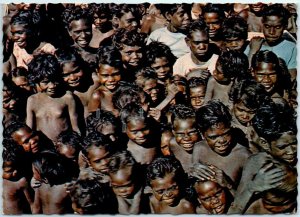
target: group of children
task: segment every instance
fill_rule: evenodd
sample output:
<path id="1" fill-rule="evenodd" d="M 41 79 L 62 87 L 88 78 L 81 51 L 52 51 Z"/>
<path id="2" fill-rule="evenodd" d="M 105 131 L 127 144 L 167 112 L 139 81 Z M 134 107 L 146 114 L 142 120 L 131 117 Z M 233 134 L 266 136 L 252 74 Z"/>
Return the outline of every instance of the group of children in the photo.
<path id="1" fill-rule="evenodd" d="M 94 4 L 26 4 L 6 4 L 6 13 L 3 19 L 3 146 L 3 210 L 4 214 L 187 214 L 260 214 L 295 213 L 297 206 L 297 129 L 296 124 L 297 92 L 296 37 L 295 24 L 297 15 L 292 4 L 184 4 Z"/>

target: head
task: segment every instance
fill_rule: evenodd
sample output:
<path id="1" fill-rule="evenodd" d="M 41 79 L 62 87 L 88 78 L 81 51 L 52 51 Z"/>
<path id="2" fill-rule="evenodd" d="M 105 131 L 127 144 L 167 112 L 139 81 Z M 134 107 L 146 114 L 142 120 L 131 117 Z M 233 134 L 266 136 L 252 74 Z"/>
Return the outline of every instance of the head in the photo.
<path id="1" fill-rule="evenodd" d="M 139 29 L 140 25 L 140 15 L 137 7 L 135 6 L 137 5 L 129 4 L 120 4 L 118 5 L 113 5 L 115 6 L 111 8 L 111 12 L 113 15 L 112 21 L 115 29 L 119 28 L 123 28 L 129 30 L 135 30 Z"/>
<path id="2" fill-rule="evenodd" d="M 23 147 L 24 151 L 27 152 L 35 153 L 39 152 L 39 146 L 40 139 L 39 135 L 28 126 L 24 123 L 20 122 L 13 122 L 6 128 L 4 133 L 7 138 L 11 138 L 14 141 L 19 145 Z"/>
<path id="3" fill-rule="evenodd" d="M 40 54 L 36 56 L 35 56 L 28 66 L 28 71 L 30 72 L 29 77 L 30 82 L 36 85 L 42 93 L 44 93 L 51 97 L 54 97 L 60 94 L 62 81 L 62 76 L 60 67 L 57 59 L 54 55 L 50 54 Z"/>
<path id="4" fill-rule="evenodd" d="M 183 190 L 185 185 L 184 183 L 186 180 L 186 176 L 182 167 L 180 163 L 176 158 L 169 156 L 163 157 L 158 157 L 148 166 L 146 174 L 147 182 L 152 189 L 155 198 L 160 202 L 169 206 L 173 207 L 178 205 L 183 196 Z"/>
<path id="5" fill-rule="evenodd" d="M 203 106 L 204 104 L 204 100 L 206 91 L 207 83 L 206 81 L 202 79 L 197 77 L 194 77 L 188 80 L 188 82 L 190 103 L 195 110 L 197 110 Z"/>
<path id="6" fill-rule="evenodd" d="M 193 148 L 195 143 L 198 142 L 198 141 L 200 137 L 196 122 L 196 115 L 193 109 L 190 107 L 180 104 L 176 105 L 175 104 L 172 114 L 171 118 L 172 126 L 172 131 L 175 137 L 176 141 L 186 152 L 191 153 L 193 152 Z"/>
<path id="7" fill-rule="evenodd" d="M 236 15 L 225 18 L 222 25 L 223 26 L 222 30 L 222 34 L 224 38 L 224 46 L 229 49 L 232 50 L 238 50 L 243 51 L 245 43 L 248 37 L 248 25 L 245 19 L 237 15 Z"/>
<path id="8" fill-rule="evenodd" d="M 253 80 L 247 79 L 245 80 L 241 80 L 240 82 L 236 82 L 231 88 L 229 95 L 230 100 L 233 102 L 233 113 L 241 125 L 248 126 L 251 122 L 251 121 L 255 114 L 258 108 L 263 104 L 272 101 L 265 90 L 264 86 L 263 86 L 255 81 Z"/>
<path id="9" fill-rule="evenodd" d="M 129 151 L 121 151 L 123 152 L 118 152 L 111 156 L 108 166 L 109 168 L 109 174 L 111 181 L 111 185 L 114 192 L 117 196 L 125 198 L 130 198 L 134 195 L 135 191 L 138 186 L 137 179 L 138 174 L 137 173 L 137 164 L 135 160 Z"/>
<path id="10" fill-rule="evenodd" d="M 98 30 L 104 33 L 112 29 L 112 25 L 111 21 L 112 17 L 110 9 L 108 4 L 102 3 L 98 4 L 94 3 L 90 3 L 92 4 L 89 4 L 93 14 L 93 23 Z"/>
<path id="11" fill-rule="evenodd" d="M 108 164 L 110 156 L 115 152 L 115 147 L 111 140 L 106 136 L 98 132 L 93 132 L 89 133 L 84 139 L 83 143 L 84 147 L 83 146 L 82 152 L 88 161 L 89 166 L 96 171 L 102 173 L 107 173 L 108 171 Z"/>
<path id="12" fill-rule="evenodd" d="M 224 11 L 221 7 L 221 6 L 217 4 L 213 4 L 209 3 L 208 5 L 207 3 L 203 9 L 203 17 L 205 22 L 209 29 L 209 38 L 213 40 L 217 40 L 221 38 L 222 26 L 222 22 L 225 17 L 225 15 Z"/>
<path id="13" fill-rule="evenodd" d="M 218 154 L 222 156 L 226 156 L 230 153 L 233 146 L 233 140 L 231 134 L 231 120 L 232 118 L 229 112 L 229 110 L 221 101 L 212 100 L 198 110 L 196 114 L 198 124 L 202 135 L 211 149 Z"/>
<path id="14" fill-rule="evenodd" d="M 171 77 L 173 73 L 173 66 L 176 60 L 176 58 L 169 47 L 163 43 L 161 42 L 156 41 L 152 41 L 148 46 L 147 44 L 146 53 L 146 59 L 148 62 L 148 66 L 149 66 L 154 69 L 158 79 L 163 82 Z"/>
<path id="15" fill-rule="evenodd" d="M 188 29 L 188 33 L 185 39 L 185 40 L 187 44 L 190 48 L 193 55 L 199 60 L 206 58 L 208 50 L 209 44 L 209 30 L 206 24 L 203 19 L 199 19 L 199 20 L 194 21 L 190 24 Z"/>
<path id="16" fill-rule="evenodd" d="M 261 2 L 258 2 L 254 4 L 249 4 L 250 11 L 254 13 L 256 16 L 261 16 L 262 13 L 264 8 L 266 7 L 266 4 L 265 4 Z"/>
<path id="17" fill-rule="evenodd" d="M 149 121 L 147 115 L 147 113 L 143 110 L 141 106 L 131 103 L 126 106 L 122 109 L 120 113 L 120 117 L 122 122 L 122 127 L 123 131 L 127 134 L 128 138 L 135 143 L 141 146 L 147 146 L 149 141 L 150 141 L 151 131 Z"/>
<path id="18" fill-rule="evenodd" d="M 277 45 L 279 43 L 283 40 L 282 36 L 284 31 L 287 27 L 288 22 L 289 14 L 288 10 L 281 5 L 283 4 L 273 4 L 265 7 L 263 11 L 263 20 L 262 18 L 263 26 L 263 32 L 268 45 L 273 46 Z"/>
<path id="19" fill-rule="evenodd" d="M 103 86 L 108 90 L 110 91 L 114 91 L 118 86 L 121 79 L 121 74 L 123 70 L 122 58 L 120 52 L 115 47 L 111 46 L 100 48 L 98 53 L 99 59 L 99 67 L 98 71 L 99 83 Z"/>
<path id="20" fill-rule="evenodd" d="M 19 88 L 24 91 L 27 91 L 32 92 L 33 90 L 33 88 L 29 83 L 28 75 L 29 73 L 27 69 L 23 67 L 16 67 L 10 72 L 11 78 L 15 85 Z"/>
<path id="21" fill-rule="evenodd" d="M 3 78 L 3 90 L 2 88 L 3 94 L 3 102 L 2 100 L 3 105 L 3 109 L 9 112 L 15 112 L 17 109 L 18 104 L 19 100 L 17 89 L 17 86 L 13 83 L 9 77 L 4 75 Z"/>
<path id="22" fill-rule="evenodd" d="M 180 4 L 157 4 L 156 6 L 158 10 L 160 10 L 162 15 L 166 18 L 169 23 L 169 27 L 173 32 L 177 32 L 186 33 L 189 24 L 191 20 L 191 4 L 182 3 Z"/>
<path id="23" fill-rule="evenodd" d="M 121 54 L 123 64 L 126 69 L 135 69 L 141 67 L 141 66 L 143 62 L 144 54 L 145 40 L 145 36 L 143 33 L 139 33 L 135 30 L 127 30 L 123 28 L 117 30 L 114 36 L 113 40 L 114 44 L 119 50 Z"/>
<path id="24" fill-rule="evenodd" d="M 78 4 L 77 6 L 71 5 L 69 5 L 64 11 L 62 15 L 63 21 L 69 34 L 73 41 L 76 47 L 83 48 L 83 49 L 89 47 L 89 44 L 92 38 L 92 23 L 93 21 L 92 16 L 88 8 L 81 8 Z"/>

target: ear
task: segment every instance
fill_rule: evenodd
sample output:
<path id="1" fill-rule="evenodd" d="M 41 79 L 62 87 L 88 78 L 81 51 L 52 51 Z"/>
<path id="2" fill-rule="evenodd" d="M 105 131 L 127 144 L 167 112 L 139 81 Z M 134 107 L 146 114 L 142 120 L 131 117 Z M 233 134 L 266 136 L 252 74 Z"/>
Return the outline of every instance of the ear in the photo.
<path id="1" fill-rule="evenodd" d="M 191 45 L 191 43 L 189 38 L 187 37 L 185 37 L 185 41 L 189 48 Z"/>
<path id="2" fill-rule="evenodd" d="M 169 21 L 170 21 L 172 16 L 173 15 L 168 12 L 167 13 L 166 11 L 165 16 L 168 22 Z"/>
<path id="3" fill-rule="evenodd" d="M 261 137 L 259 137 L 259 146 L 265 150 L 265 151 L 269 152 L 270 150 L 270 145 L 267 140 Z"/>
<path id="4" fill-rule="evenodd" d="M 67 31 L 70 37 L 72 36 L 72 33 L 68 27 L 67 26 Z"/>
<path id="5" fill-rule="evenodd" d="M 114 16 L 113 17 L 111 21 L 113 25 L 113 26 L 118 27 L 119 27 L 120 19 L 118 17 Z"/>

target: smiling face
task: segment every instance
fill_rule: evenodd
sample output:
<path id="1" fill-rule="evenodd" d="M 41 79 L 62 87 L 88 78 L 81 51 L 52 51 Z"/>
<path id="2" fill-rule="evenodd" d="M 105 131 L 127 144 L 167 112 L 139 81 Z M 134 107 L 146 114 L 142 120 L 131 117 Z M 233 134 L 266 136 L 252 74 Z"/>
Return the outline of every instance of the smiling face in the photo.
<path id="1" fill-rule="evenodd" d="M 135 68 L 139 66 L 143 56 L 142 49 L 141 47 L 137 46 L 133 46 L 123 45 L 121 51 L 120 49 L 122 57 L 122 61 L 126 68 L 127 67 L 131 67 Z"/>
<path id="2" fill-rule="evenodd" d="M 198 131 L 195 127 L 195 118 L 188 118 L 184 120 L 182 119 L 175 119 L 173 125 L 173 129 L 174 127 L 173 133 L 175 137 L 176 141 L 186 152 L 191 153 L 193 150 L 194 145 L 199 139 L 199 135 Z"/>
<path id="3" fill-rule="evenodd" d="M 138 20 L 134 16 L 130 10 L 129 12 L 125 13 L 120 17 L 119 22 L 119 28 L 124 28 L 128 30 L 137 30 L 139 26 L 138 24 L 139 24 Z"/>
<path id="4" fill-rule="evenodd" d="M 88 47 L 90 42 L 92 38 L 92 25 L 88 23 L 88 21 L 84 19 L 78 19 L 80 20 L 75 20 L 71 21 L 71 23 L 69 27 L 69 34 L 73 40 L 76 45 L 82 48 L 84 48 Z"/>
<path id="5" fill-rule="evenodd" d="M 204 13 L 204 18 L 205 22 L 209 28 L 209 38 L 214 39 L 217 35 L 219 32 L 221 28 L 221 21 L 218 14 L 214 12 Z"/>
<path id="6" fill-rule="evenodd" d="M 137 144 L 142 146 L 144 144 L 148 142 L 150 133 L 150 129 L 149 128 L 143 119 L 132 119 L 127 123 L 126 132 L 128 138 Z"/>
<path id="7" fill-rule="evenodd" d="M 159 58 L 155 58 L 154 62 L 151 65 L 151 69 L 152 67 L 155 71 L 157 75 L 158 79 L 164 81 L 167 77 L 168 79 L 170 74 L 171 76 L 172 70 L 172 69 L 169 64 L 169 62 L 166 57 L 157 57 Z"/>
<path id="8" fill-rule="evenodd" d="M 82 82 L 83 78 L 84 78 L 84 74 L 82 70 L 79 65 L 75 62 L 65 62 L 63 66 L 63 78 L 65 82 L 70 86 L 68 87 L 74 88 L 79 87 Z"/>
<path id="9" fill-rule="evenodd" d="M 196 182 L 194 186 L 195 189 L 198 195 L 198 199 L 201 204 L 205 209 L 209 211 L 210 214 L 223 214 L 225 213 L 226 203 L 226 195 L 224 191 L 219 184 L 210 181 L 206 181 L 204 182 Z"/>
<path id="10" fill-rule="evenodd" d="M 4 90 L 3 91 L 3 109 L 5 109 L 9 111 L 15 111 L 17 104 L 18 99 L 17 99 L 15 95 L 12 91 Z"/>
<path id="11" fill-rule="evenodd" d="M 144 91 L 150 96 L 152 101 L 155 102 L 158 100 L 159 89 L 157 84 L 157 80 L 155 79 L 147 79 L 144 84 L 143 91 Z"/>
<path id="12" fill-rule="evenodd" d="M 120 70 L 112 66 L 105 64 L 101 64 L 98 71 L 99 80 L 100 84 L 110 91 L 114 91 L 118 86 L 119 82 L 121 79 L 121 77 Z"/>
<path id="13" fill-rule="evenodd" d="M 12 40 L 21 48 L 26 48 L 29 42 L 29 40 L 32 40 L 32 35 L 29 33 L 28 26 L 24 24 L 12 24 L 11 27 Z"/>
<path id="14" fill-rule="evenodd" d="M 267 16 L 263 23 L 263 31 L 265 38 L 267 42 L 270 46 L 274 46 L 279 42 L 283 39 L 282 38 L 283 32 L 286 26 L 283 25 L 283 18 L 276 16 Z"/>
<path id="15" fill-rule="evenodd" d="M 46 93 L 48 96 L 53 97 L 57 95 L 58 94 L 59 88 L 60 83 L 57 81 L 51 81 L 46 78 L 44 79 L 38 83 L 38 87 L 40 88 L 40 92 Z"/>
<path id="16" fill-rule="evenodd" d="M 168 205 L 169 206 L 176 206 L 178 203 L 180 199 L 180 192 L 178 183 L 174 180 L 176 176 L 172 173 L 168 173 L 162 178 L 156 178 L 150 182 L 151 187 L 154 195 L 157 200 Z"/>
<path id="17" fill-rule="evenodd" d="M 17 170 L 14 168 L 16 167 L 12 161 L 4 161 L 3 164 L 3 176 L 2 174 L 3 179 L 11 180 L 14 179 L 17 175 Z"/>
<path id="18" fill-rule="evenodd" d="M 262 62 L 258 62 L 257 66 L 256 67 L 253 71 L 255 80 L 264 86 L 267 92 L 271 92 L 275 87 L 275 85 L 277 81 L 277 73 L 275 69 L 275 64 L 271 63 Z"/>
<path id="19" fill-rule="evenodd" d="M 237 119 L 241 124 L 246 126 L 252 119 L 253 118 L 255 114 L 255 110 L 252 110 L 246 107 L 242 101 L 241 101 L 238 103 L 234 104 L 233 109 L 234 114 Z"/>
<path id="20" fill-rule="evenodd" d="M 37 153 L 39 149 L 39 136 L 28 127 L 23 127 L 12 133 L 12 139 L 18 144 L 22 146 L 25 152 L 28 152 Z"/>
<path id="21" fill-rule="evenodd" d="M 132 167 L 127 167 L 117 171 L 116 173 L 110 173 L 109 175 L 111 179 L 111 185 L 113 190 L 116 195 L 124 198 L 128 198 L 131 197 L 134 191 L 134 186 L 132 174 Z"/>
<path id="22" fill-rule="evenodd" d="M 211 149 L 215 152 L 220 155 L 227 155 L 228 153 L 231 149 L 231 144 L 232 140 L 231 133 L 231 129 L 229 126 L 225 126 L 224 123 L 219 123 L 215 125 L 206 130 L 203 135 L 207 142 L 207 143 Z"/>
<path id="23" fill-rule="evenodd" d="M 32 87 L 30 85 L 29 87 L 29 82 L 27 78 L 24 76 L 15 76 L 17 77 L 12 77 L 12 80 L 16 85 L 17 86 L 27 91 L 32 91 Z"/>

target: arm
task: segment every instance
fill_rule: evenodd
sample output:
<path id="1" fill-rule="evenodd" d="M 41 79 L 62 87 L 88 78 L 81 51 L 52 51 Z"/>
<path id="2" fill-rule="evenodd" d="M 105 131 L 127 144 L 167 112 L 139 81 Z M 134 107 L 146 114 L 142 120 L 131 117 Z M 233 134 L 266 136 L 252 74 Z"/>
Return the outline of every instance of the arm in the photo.
<path id="1" fill-rule="evenodd" d="M 252 61 L 252 57 L 260 50 L 263 42 L 264 42 L 264 38 L 257 36 L 252 38 L 249 45 L 250 49 L 248 54 L 249 66 L 251 66 Z"/>
<path id="2" fill-rule="evenodd" d="M 69 114 L 72 127 L 73 130 L 81 135 L 81 134 L 78 124 L 78 117 L 75 100 L 73 95 L 71 92 L 67 97 L 67 102 L 68 110 Z"/>
<path id="3" fill-rule="evenodd" d="M 36 120 L 34 112 L 34 103 L 35 103 L 33 98 L 31 97 L 29 97 L 27 101 L 26 116 L 26 123 L 31 129 L 36 130 Z"/>
<path id="4" fill-rule="evenodd" d="M 42 205 L 40 199 L 40 194 L 39 189 L 35 189 L 34 201 L 32 207 L 32 214 L 41 214 L 42 212 Z"/>
<path id="5" fill-rule="evenodd" d="M 32 190 L 29 185 L 25 178 L 24 179 L 24 185 L 23 192 L 25 196 L 25 197 L 29 204 L 31 208 L 31 211 L 33 211 L 33 207 L 34 199 L 33 201 L 34 197 L 33 199 L 34 192 L 32 192 Z"/>
<path id="6" fill-rule="evenodd" d="M 210 77 L 208 82 L 207 85 L 207 89 L 205 95 L 205 100 L 204 98 L 205 103 L 206 103 L 213 98 L 214 86 L 214 78 L 212 77 Z"/>
<path id="7" fill-rule="evenodd" d="M 96 91 L 92 94 L 92 95 L 90 100 L 88 104 L 88 110 L 90 113 L 95 111 L 99 108 L 101 107 L 101 96 L 99 92 L 99 90 L 98 90 Z"/>
<path id="8" fill-rule="evenodd" d="M 154 109 L 157 109 L 161 111 L 171 102 L 179 91 L 176 85 L 174 84 L 172 84 L 168 86 L 168 93 L 167 97 Z"/>

